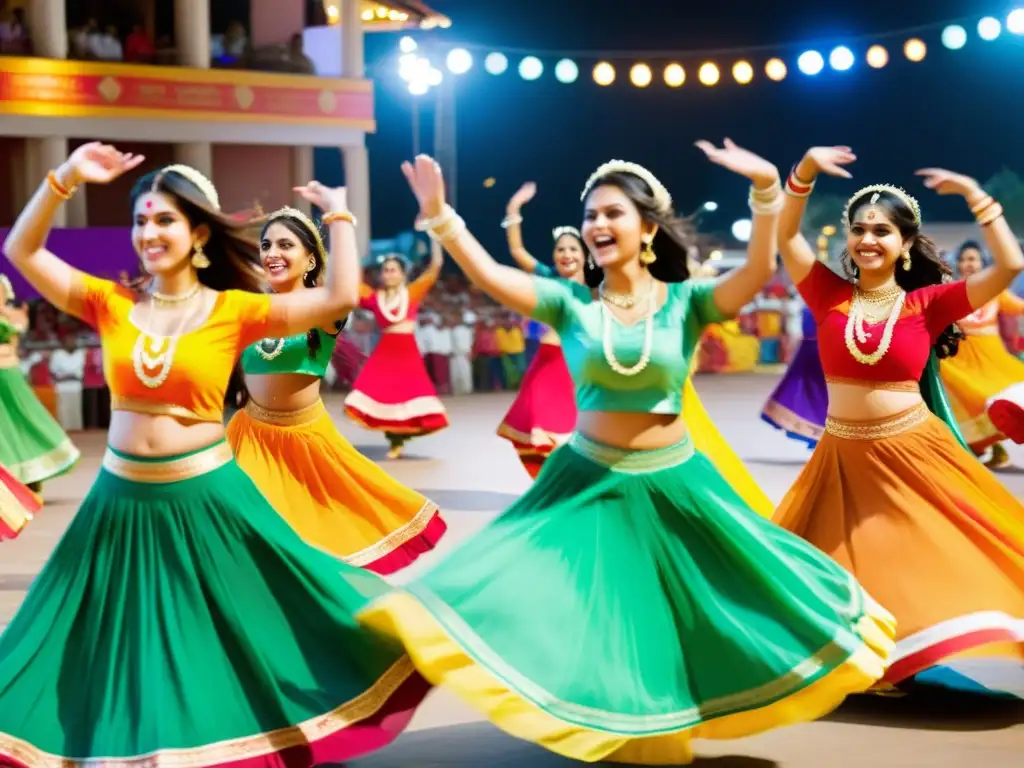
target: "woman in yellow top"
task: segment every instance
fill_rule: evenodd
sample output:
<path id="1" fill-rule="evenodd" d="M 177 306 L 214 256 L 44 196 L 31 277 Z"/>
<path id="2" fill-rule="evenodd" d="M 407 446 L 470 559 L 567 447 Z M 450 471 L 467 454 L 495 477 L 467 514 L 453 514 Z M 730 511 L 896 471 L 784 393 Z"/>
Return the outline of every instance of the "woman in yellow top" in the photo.
<path id="1" fill-rule="evenodd" d="M 940 360 L 939 369 L 955 416 L 966 441 L 978 456 L 991 448 L 988 466 L 994 468 L 1005 466 L 1009 461 L 1009 455 L 1000 443 L 1008 438 L 993 423 L 989 414 L 988 401 L 1016 384 L 1024 382 L 1024 363 L 1007 350 L 999 332 L 998 322 L 1000 314 L 1021 315 L 1024 311 L 1024 301 L 1007 290 L 956 324 L 966 336 L 960 341 L 958 354 Z M 969 241 L 961 246 L 957 258 L 957 269 L 961 277 L 966 278 L 980 271 L 984 266 L 981 248 L 977 242 Z"/>
<path id="2" fill-rule="evenodd" d="M 109 183 L 143 161 L 96 142 L 81 146 L 44 181 L 6 239 L 5 254 L 50 303 L 98 329 L 112 398 L 112 418 L 101 473 L 0 640 L 0 764 L 41 768 L 87 764 L 266 768 L 339 762 L 386 744 L 407 722 L 426 689 L 399 648 L 382 644 L 357 628 L 352 613 L 384 586 L 379 577 L 323 554 L 303 543 L 236 463 L 224 436 L 223 400 L 235 362 L 245 347 L 267 337 L 286 337 L 329 325 L 355 307 L 359 280 L 355 220 L 347 211 L 345 193 L 313 182 L 297 191 L 325 210 L 334 248 L 323 286 L 297 293 L 262 293 L 257 244 L 246 235 L 250 223 L 223 214 L 215 187 L 195 169 L 174 164 L 144 176 L 132 189 L 132 241 L 152 282 L 143 291 L 84 274 L 44 248 L 54 212 L 82 183 Z"/>
<path id="3" fill-rule="evenodd" d="M 350 563 L 381 573 L 392 573 L 412 563 L 419 555 L 431 550 L 446 530 L 435 503 L 400 483 L 360 453 L 337 430 L 320 397 L 320 387 L 347 317 L 286 338 L 265 338 L 247 348 L 241 356 L 245 376 L 244 409 L 235 414 L 228 427 L 228 439 L 241 466 L 275 507 L 306 541 Z M 260 233 L 260 256 L 272 293 L 308 295 L 323 284 L 328 255 L 318 226 L 302 211 L 285 207 L 270 215 Z"/>
<path id="4" fill-rule="evenodd" d="M 496 337 L 499 350 L 501 354 L 501 361 L 505 371 L 506 386 L 511 390 L 519 387 L 525 372 L 525 341 L 521 326 L 513 315 L 506 315 L 501 320 L 496 330 Z"/>

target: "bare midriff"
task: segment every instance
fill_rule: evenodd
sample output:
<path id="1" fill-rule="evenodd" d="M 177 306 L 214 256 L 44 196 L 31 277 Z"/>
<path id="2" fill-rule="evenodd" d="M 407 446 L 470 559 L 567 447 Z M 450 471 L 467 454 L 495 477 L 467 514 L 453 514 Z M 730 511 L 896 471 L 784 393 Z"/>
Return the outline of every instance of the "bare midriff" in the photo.
<path id="1" fill-rule="evenodd" d="M 681 442 L 687 435 L 687 426 L 681 414 L 662 414 L 619 412 L 585 411 L 579 413 L 576 429 L 591 440 L 618 448 L 632 450 L 650 450 L 670 446 Z"/>
<path id="2" fill-rule="evenodd" d="M 922 397 L 916 382 L 897 382 L 883 383 L 866 381 L 858 382 L 827 380 L 827 387 L 829 400 L 828 415 L 834 418 L 851 421 L 868 421 L 890 417 L 903 412 L 921 403 Z"/>
<path id="3" fill-rule="evenodd" d="M 280 412 L 295 412 L 311 406 L 320 399 L 320 379 L 309 374 L 283 373 L 262 375 L 246 375 L 246 384 L 251 400 L 263 409 Z"/>
<path id="4" fill-rule="evenodd" d="M 406 320 L 387 327 L 383 329 L 382 333 L 391 334 L 409 334 L 414 333 L 416 329 L 416 325 L 415 321 L 410 320 Z"/>

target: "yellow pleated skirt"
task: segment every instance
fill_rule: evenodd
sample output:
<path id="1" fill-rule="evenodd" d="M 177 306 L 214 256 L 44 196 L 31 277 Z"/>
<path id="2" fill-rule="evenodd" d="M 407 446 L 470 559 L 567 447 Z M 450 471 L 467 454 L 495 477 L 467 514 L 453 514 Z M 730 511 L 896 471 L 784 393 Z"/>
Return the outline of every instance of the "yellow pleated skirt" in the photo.
<path id="1" fill-rule="evenodd" d="M 351 564 L 382 574 L 393 573 L 411 564 L 422 554 L 432 550 L 447 528 L 434 502 L 398 482 L 372 461 L 361 454 L 339 433 L 321 400 L 307 408 L 292 412 L 270 411 L 251 403 L 231 419 L 226 432 L 239 466 L 250 476 L 263 494 L 306 542 Z"/>

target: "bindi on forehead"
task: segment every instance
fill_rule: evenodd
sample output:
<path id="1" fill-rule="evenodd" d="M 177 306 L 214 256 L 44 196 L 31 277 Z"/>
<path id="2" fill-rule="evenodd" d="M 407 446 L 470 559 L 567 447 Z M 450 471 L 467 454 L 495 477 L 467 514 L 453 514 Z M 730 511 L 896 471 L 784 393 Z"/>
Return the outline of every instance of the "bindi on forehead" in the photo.
<path id="1" fill-rule="evenodd" d="M 861 225 L 870 224 L 874 225 L 891 223 L 885 213 L 881 210 L 875 207 L 869 207 L 858 214 L 855 223 Z"/>

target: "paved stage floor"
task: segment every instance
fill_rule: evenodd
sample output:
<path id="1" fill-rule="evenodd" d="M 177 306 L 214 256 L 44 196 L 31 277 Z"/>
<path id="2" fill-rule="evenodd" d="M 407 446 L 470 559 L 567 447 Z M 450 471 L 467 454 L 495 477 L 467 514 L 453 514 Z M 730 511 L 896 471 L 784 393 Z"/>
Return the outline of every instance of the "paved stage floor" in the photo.
<path id="1" fill-rule="evenodd" d="M 1024 768 L 1024 707 L 974 699 L 927 696 L 901 699 L 862 698 L 851 701 L 824 721 L 778 730 L 757 737 L 731 742 L 700 742 L 698 768 L 969 768 Z M 530 482 L 510 446 L 493 434 L 512 398 L 511 394 L 488 394 L 449 399 L 451 429 L 410 444 L 405 459 L 385 464 L 396 477 L 436 500 L 451 527 L 438 556 L 476 530 L 525 491 Z M 435 691 L 421 708 L 410 729 L 392 747 L 351 764 L 355 768 L 561 768 L 575 764 L 504 735 L 445 691 Z M 799 472 L 809 452 L 759 420 L 759 409 L 778 378 L 772 375 L 699 376 L 696 383 L 709 412 L 771 498 L 779 500 Z M 18 540 L 0 545 L 0 629 L 19 605 L 26 589 L 62 533 L 97 472 L 104 444 L 103 433 L 74 435 L 85 457 L 74 473 L 46 485 L 46 508 Z M 381 437 L 361 430 L 343 417 L 341 397 L 330 397 L 327 403 L 343 433 L 368 456 L 383 463 L 386 445 Z M 1019 497 L 1024 496 L 1024 449 L 1013 448 L 1014 467 L 998 475 Z M 427 557 L 397 578 L 398 582 L 429 566 L 436 556 Z"/>

